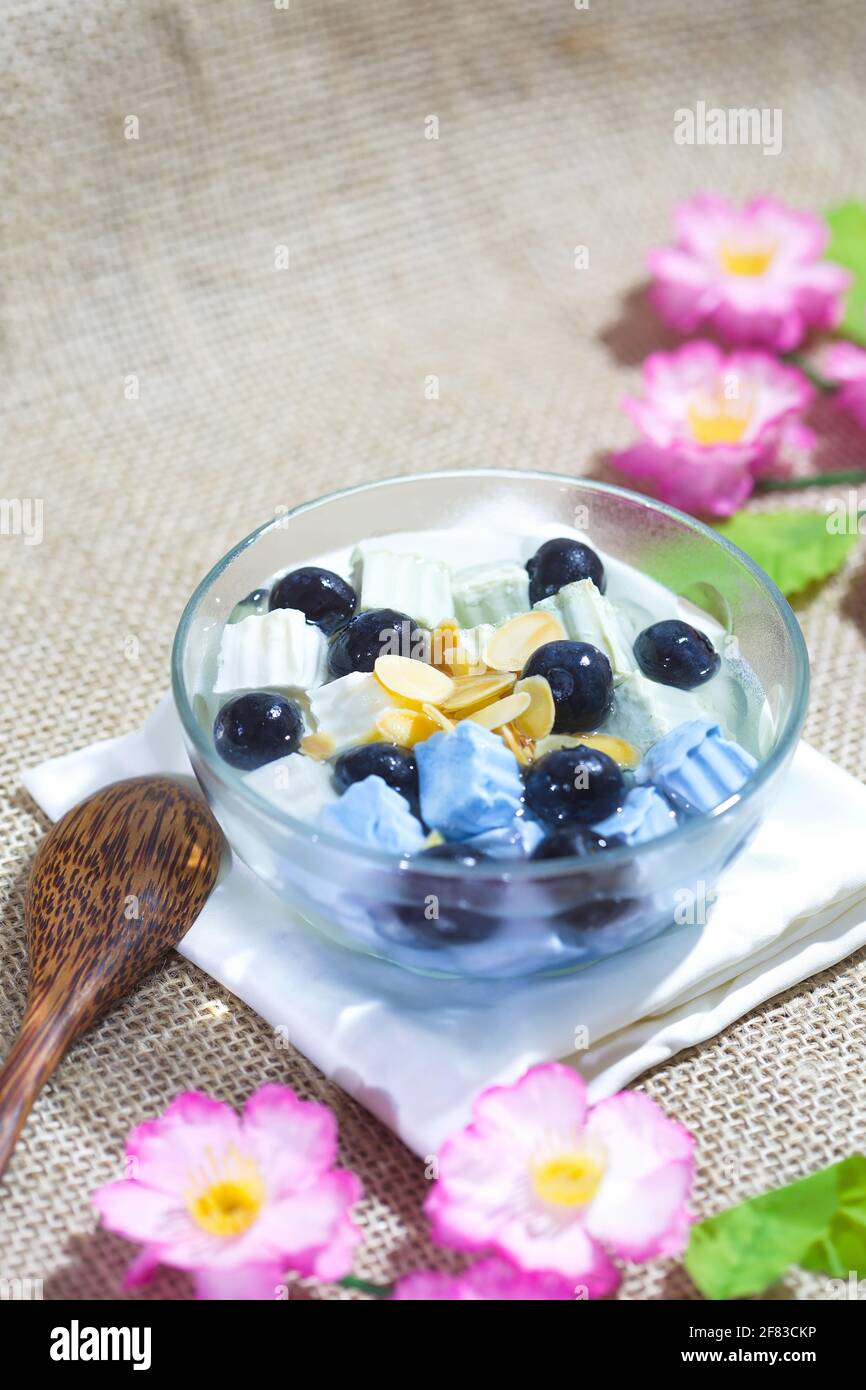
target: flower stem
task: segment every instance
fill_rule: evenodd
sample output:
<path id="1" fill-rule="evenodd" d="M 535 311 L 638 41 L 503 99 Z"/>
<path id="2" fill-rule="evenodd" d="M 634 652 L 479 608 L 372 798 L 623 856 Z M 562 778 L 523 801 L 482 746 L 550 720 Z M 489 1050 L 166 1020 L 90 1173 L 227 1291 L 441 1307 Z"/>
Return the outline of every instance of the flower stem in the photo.
<path id="1" fill-rule="evenodd" d="M 799 354 L 795 352 L 783 355 L 783 360 L 795 366 L 819 389 L 826 392 L 831 392 L 836 389 L 834 384 Z"/>
<path id="2" fill-rule="evenodd" d="M 760 480 L 756 483 L 755 490 L 757 494 L 768 492 L 798 490 L 820 486 L 836 486 L 848 484 L 866 483 L 866 467 L 832 472 L 827 472 L 810 475 L 785 478 L 768 478 Z"/>
<path id="3" fill-rule="evenodd" d="M 392 1286 L 377 1284 L 349 1275 L 338 1281 L 342 1287 L 359 1291 L 378 1298 L 389 1298 L 392 1292 Z"/>

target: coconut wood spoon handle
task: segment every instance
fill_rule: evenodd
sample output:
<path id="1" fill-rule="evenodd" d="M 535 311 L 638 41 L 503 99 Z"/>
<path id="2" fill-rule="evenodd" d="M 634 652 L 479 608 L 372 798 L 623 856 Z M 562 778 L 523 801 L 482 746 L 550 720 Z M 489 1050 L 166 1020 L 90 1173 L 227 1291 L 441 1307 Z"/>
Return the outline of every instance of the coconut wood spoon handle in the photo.
<path id="1" fill-rule="evenodd" d="M 0 1177 L 33 1102 L 72 1041 L 131 990 L 184 935 L 195 921 L 217 879 L 223 840 L 214 818 L 190 783 L 164 776 L 149 776 L 119 781 L 101 790 L 68 812 L 54 825 L 37 850 L 24 899 L 29 961 L 29 993 L 20 1033 L 0 1076 Z"/>

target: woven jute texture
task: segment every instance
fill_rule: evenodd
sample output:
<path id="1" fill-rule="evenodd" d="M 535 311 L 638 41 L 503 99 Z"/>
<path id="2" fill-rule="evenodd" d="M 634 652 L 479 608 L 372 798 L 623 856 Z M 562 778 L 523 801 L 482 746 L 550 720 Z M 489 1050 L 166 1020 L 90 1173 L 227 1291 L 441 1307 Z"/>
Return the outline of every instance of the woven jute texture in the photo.
<path id="1" fill-rule="evenodd" d="M 578 10 L 569 0 L 276 0 L 139 0 L 14 0 L 0 15 L 2 496 L 43 501 L 42 544 L 0 535 L 3 587 L 0 1043 L 10 1046 L 25 1000 L 22 884 L 46 823 L 19 785 L 20 766 L 137 727 L 165 687 L 173 627 L 191 587 L 230 544 L 279 508 L 362 479 L 417 470 L 481 465 L 601 473 L 604 453 L 631 437 L 617 404 L 647 351 L 673 343 L 642 300 L 644 251 L 667 238 L 673 202 L 706 187 L 740 198 L 766 191 L 815 211 L 866 189 L 862 134 L 864 10 L 859 0 L 602 3 Z M 232 997 L 177 956 L 73 1050 L 33 1110 L 8 1173 L 0 1218 L 0 1275 L 43 1279 L 46 1298 L 116 1298 L 130 1247 L 95 1228 L 88 1192 L 120 1174 L 125 1132 L 190 1087 L 236 1102 L 270 1078 L 335 1107 L 344 1161 L 363 1177 L 365 1238 L 356 1273 L 383 1282 L 422 1264 L 454 1268 L 453 1256 L 429 1247 L 421 1207 L 427 1187 L 419 1160 Z M 698 1212 L 706 1213 L 847 1155 L 864 1141 L 863 955 L 789 992 L 639 1083 L 699 1136 Z M 807 737 L 856 776 L 866 775 L 866 559 L 860 547 L 842 573 L 800 611 L 816 675 Z M 681 147 L 673 142 L 674 111 L 703 99 L 709 106 L 782 108 L 784 149 Z M 628 1273 L 623 1297 L 695 1298 L 687 1277 L 670 1263 Z M 862 462 L 863 440 L 824 405 L 823 467 Z M 139 1298 L 188 1298 L 187 1279 L 166 1271 Z M 801 1276 L 779 1296 L 828 1297 L 827 1285 Z M 305 1284 L 299 1297 L 360 1297 Z"/>

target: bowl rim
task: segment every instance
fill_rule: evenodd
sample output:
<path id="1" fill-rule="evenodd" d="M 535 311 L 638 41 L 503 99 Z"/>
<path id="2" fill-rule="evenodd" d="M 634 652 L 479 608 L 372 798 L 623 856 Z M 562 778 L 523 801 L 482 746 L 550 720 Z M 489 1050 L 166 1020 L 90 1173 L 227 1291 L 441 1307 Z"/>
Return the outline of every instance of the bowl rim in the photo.
<path id="1" fill-rule="evenodd" d="M 209 771 L 228 792 L 307 842 L 324 846 L 363 863 L 451 878 L 543 879 L 576 872 L 584 876 L 635 860 L 661 847 L 685 847 L 712 823 L 733 815 L 741 806 L 745 806 L 790 756 L 800 734 L 808 705 L 810 678 L 808 652 L 801 628 L 790 605 L 772 579 L 744 552 L 702 521 L 672 506 L 628 489 L 579 475 L 534 469 L 475 468 L 435 470 L 395 475 L 338 489 L 311 499 L 268 519 L 239 541 L 211 567 L 187 600 L 176 630 L 171 653 L 172 693 L 183 729 Z M 447 480 L 513 478 L 575 484 L 590 491 L 621 498 L 675 520 L 729 552 L 750 573 L 778 611 L 793 653 L 798 682 L 785 724 L 771 753 L 761 762 L 741 789 L 708 813 L 685 820 L 673 830 L 634 846 L 622 845 L 589 857 L 571 856 L 548 860 L 490 859 L 470 869 L 441 860 L 419 863 L 412 858 L 354 844 L 346 839 L 296 818 L 250 787 L 219 755 L 196 717 L 186 690 L 182 668 L 187 638 L 198 608 L 220 575 L 266 531 L 279 525 L 283 530 L 289 519 L 351 495 L 428 480 Z"/>

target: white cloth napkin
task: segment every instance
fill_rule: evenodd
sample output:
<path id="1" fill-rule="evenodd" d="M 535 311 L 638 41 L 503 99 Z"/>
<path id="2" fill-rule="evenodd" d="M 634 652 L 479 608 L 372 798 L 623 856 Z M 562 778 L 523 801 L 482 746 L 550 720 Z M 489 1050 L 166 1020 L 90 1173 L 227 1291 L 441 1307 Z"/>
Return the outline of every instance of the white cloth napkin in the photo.
<path id="1" fill-rule="evenodd" d="M 397 1132 L 419 1155 L 433 1154 L 442 1140 L 466 1122 L 474 1096 L 486 1086 L 511 1082 L 537 1062 L 565 1057 L 585 1075 L 594 1099 L 619 1089 L 648 1068 L 717 1032 L 767 998 L 836 962 L 866 942 L 866 864 L 862 852 L 866 813 L 866 788 L 806 745 L 800 744 L 782 792 L 750 849 L 726 873 L 706 926 L 676 926 L 662 937 L 566 977 L 525 981 L 457 981 L 429 979 L 332 945 L 301 924 L 236 858 L 179 948 L 182 954 L 248 1003 L 322 1070 Z M 165 697 L 141 731 L 47 762 L 23 774 L 24 785 L 52 819 L 96 789 L 119 778 L 151 772 L 190 772 L 171 698 Z"/>

